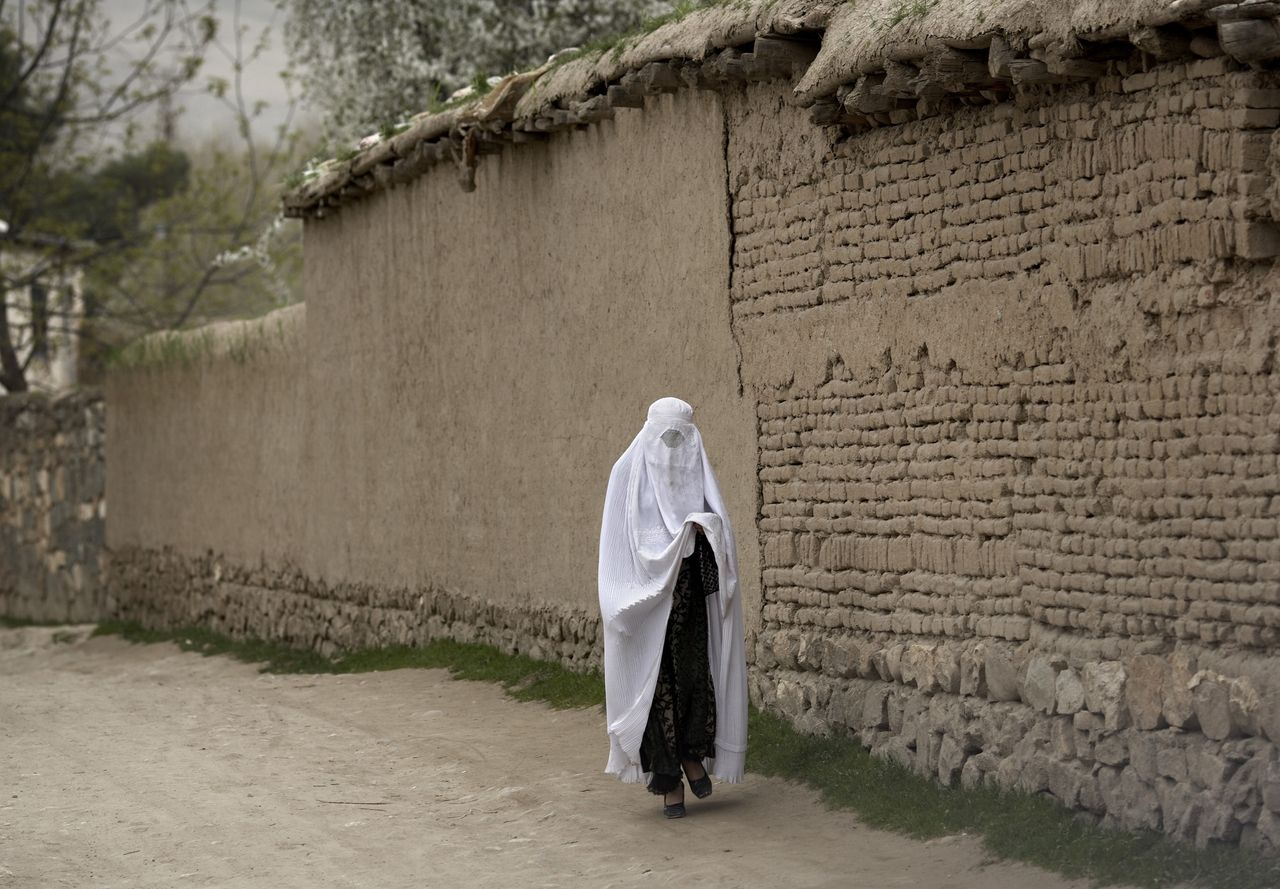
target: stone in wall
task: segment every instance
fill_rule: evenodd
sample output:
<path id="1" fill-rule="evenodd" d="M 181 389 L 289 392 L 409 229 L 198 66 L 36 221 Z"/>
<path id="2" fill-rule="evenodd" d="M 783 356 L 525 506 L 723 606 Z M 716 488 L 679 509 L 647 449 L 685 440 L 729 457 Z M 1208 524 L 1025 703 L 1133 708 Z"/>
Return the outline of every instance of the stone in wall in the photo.
<path id="1" fill-rule="evenodd" d="M 103 532 L 106 511 L 103 443 L 105 410 L 100 395 L 85 391 L 52 399 L 42 394 L 12 394 L 0 398 L 0 616 L 37 621 L 90 621 L 104 615 Z"/>

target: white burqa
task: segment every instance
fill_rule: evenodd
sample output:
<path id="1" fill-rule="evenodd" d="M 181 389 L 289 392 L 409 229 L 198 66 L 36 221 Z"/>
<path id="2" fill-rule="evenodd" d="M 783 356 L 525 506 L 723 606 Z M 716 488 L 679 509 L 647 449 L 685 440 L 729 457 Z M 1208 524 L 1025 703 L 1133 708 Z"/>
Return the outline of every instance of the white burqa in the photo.
<path id="1" fill-rule="evenodd" d="M 708 616 L 708 651 L 716 705 L 715 757 L 704 761 L 707 772 L 731 784 L 742 780 L 746 747 L 747 695 L 742 612 L 734 537 L 726 507 L 687 402 L 664 397 L 651 405 L 645 425 L 613 467 L 606 494 L 601 533 L 598 576 L 600 605 L 603 622 L 607 726 L 610 750 L 606 771 L 632 784 L 650 779 L 641 769 L 639 751 L 655 689 L 674 587 L 682 560 L 693 552 L 697 525 L 702 527 L 715 556 L 719 577 L 719 593 L 706 597 Z"/>

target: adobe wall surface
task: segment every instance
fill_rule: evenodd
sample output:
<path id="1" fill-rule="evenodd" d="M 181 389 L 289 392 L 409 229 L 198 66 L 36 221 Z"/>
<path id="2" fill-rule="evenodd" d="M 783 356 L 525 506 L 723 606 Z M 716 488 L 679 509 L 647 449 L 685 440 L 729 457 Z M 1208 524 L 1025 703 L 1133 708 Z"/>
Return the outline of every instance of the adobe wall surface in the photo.
<path id="1" fill-rule="evenodd" d="M 112 513 L 105 540 L 110 549 L 165 548 L 192 558 L 213 551 L 236 563 L 299 564 L 304 552 L 307 509 L 302 461 L 305 305 L 283 309 L 256 321 L 220 324 L 175 338 L 169 355 L 153 364 L 110 373 L 105 394 L 111 407 L 107 420 L 107 497 Z"/>
<path id="2" fill-rule="evenodd" d="M 654 113 L 623 118 L 586 132 L 569 132 L 486 159 L 473 194 L 460 193 L 453 174 L 442 169 L 307 227 L 305 260 L 308 307 L 306 468 L 310 478 L 305 572 L 323 580 L 415 585 L 428 582 L 509 602 L 544 601 L 595 609 L 599 519 L 610 467 L 641 427 L 649 403 L 668 394 L 689 400 L 734 514 L 741 517 L 742 572 L 752 604 L 758 601 L 756 545 L 749 524 L 755 512 L 754 402 L 740 395 L 736 353 L 724 298 L 730 265 L 724 181 L 724 123 L 718 95 L 687 91 L 655 100 Z"/>
<path id="3" fill-rule="evenodd" d="M 739 522 L 740 568 L 749 615 L 759 615 L 754 402 L 742 394 L 726 301 L 730 263 L 724 171 L 724 115 L 717 95 L 686 93 L 664 98 L 656 114 L 510 152 L 485 165 L 477 193 L 464 196 L 444 168 L 306 230 L 306 306 L 287 311 L 284 340 L 237 363 L 229 354 L 174 367 L 116 373 L 110 386 L 113 589 L 120 613 L 152 625 L 205 624 L 233 634 L 268 636 L 324 650 L 449 636 L 581 665 L 599 662 L 596 575 L 600 516 L 609 469 L 642 425 L 649 402 L 673 393 L 691 402 L 732 512 Z M 257 325 L 270 337 L 280 321 L 270 315 Z"/>
<path id="4" fill-rule="evenodd" d="M 15 394 L 0 398 L 0 617 L 45 622 L 94 620 L 105 615 L 102 538 L 105 515 L 103 438 L 104 408 L 100 393 L 84 392 L 50 398 L 41 394 Z"/>
<path id="5" fill-rule="evenodd" d="M 1280 102 L 1274 75 L 1239 71 L 1221 59 L 1174 65 L 831 141 L 778 101 L 785 86 L 754 86 L 729 105 L 735 241 L 732 305 L 747 386 L 758 395 L 764 605 L 753 680 L 758 698 L 817 731 L 854 730 L 871 750 L 946 781 L 993 782 L 1053 796 L 1127 826 L 1158 828 L 1188 840 L 1280 843 L 1280 793 L 1262 794 L 1262 776 L 1280 776 L 1273 742 L 1280 739 L 1280 671 L 1275 657 L 1280 619 L 1280 379 L 1274 357 L 1280 310 L 1276 302 L 1273 140 Z"/>

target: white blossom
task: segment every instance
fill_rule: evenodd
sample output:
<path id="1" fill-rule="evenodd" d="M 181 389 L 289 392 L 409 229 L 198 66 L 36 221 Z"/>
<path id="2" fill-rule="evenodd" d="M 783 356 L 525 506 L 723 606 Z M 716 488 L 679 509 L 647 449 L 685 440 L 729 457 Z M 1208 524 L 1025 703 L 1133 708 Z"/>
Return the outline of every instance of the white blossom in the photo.
<path id="1" fill-rule="evenodd" d="M 353 136 L 432 107 L 442 97 L 473 81 L 478 74 L 492 82 L 493 78 L 537 66 L 559 47 L 576 46 L 633 29 L 648 18 L 671 11 L 669 0 L 431 0 L 283 0 L 291 16 L 285 33 L 292 58 L 304 71 L 303 82 L 308 99 L 328 116 L 331 134 Z"/>
<path id="2" fill-rule="evenodd" d="M 217 255 L 209 264 L 214 268 L 221 268 L 251 262 L 259 266 L 265 274 L 267 285 L 275 299 L 277 305 L 285 305 L 291 301 L 291 292 L 288 284 L 284 279 L 271 254 L 271 246 L 273 241 L 281 231 L 286 221 L 282 214 L 278 214 L 273 220 L 261 230 L 253 245 L 244 245 Z"/>

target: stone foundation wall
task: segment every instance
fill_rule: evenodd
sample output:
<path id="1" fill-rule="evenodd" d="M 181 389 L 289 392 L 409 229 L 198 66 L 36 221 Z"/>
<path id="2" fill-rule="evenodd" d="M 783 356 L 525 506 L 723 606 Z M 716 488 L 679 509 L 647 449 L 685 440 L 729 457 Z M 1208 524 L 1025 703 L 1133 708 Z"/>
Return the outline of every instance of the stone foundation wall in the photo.
<path id="1" fill-rule="evenodd" d="M 329 655 L 345 650 L 390 645 L 420 645 L 438 639 L 491 645 L 507 653 L 557 662 L 574 669 L 599 669 L 602 654 L 598 615 L 558 604 L 514 604 L 481 599 L 427 587 L 415 588 L 353 583 L 328 584 L 310 579 L 297 569 L 281 565 L 249 569 L 209 554 L 193 558 L 170 551 L 126 547 L 112 552 L 112 614 L 151 628 L 203 627 L 237 638 L 266 638 Z"/>
<path id="2" fill-rule="evenodd" d="M 989 785 L 1051 795 L 1065 806 L 1079 808 L 1112 826 L 1158 830 L 1199 845 L 1220 841 L 1273 850 L 1280 847 L 1280 755 L 1274 742 L 1277 713 L 1254 679 L 1199 667 L 1195 654 L 1182 650 L 1115 661 L 1068 658 L 990 642 L 949 646 L 930 641 L 908 642 L 849 634 L 765 630 L 757 647 L 751 694 L 760 705 L 779 711 L 809 733 L 853 735 L 871 752 L 947 784 Z M 1271 665 L 1255 663 L 1259 673 Z"/>
<path id="3" fill-rule="evenodd" d="M 103 532 L 105 515 L 103 446 L 105 422 L 103 402 L 97 393 L 79 393 L 52 399 L 40 394 L 8 395 L 0 399 L 0 617 L 42 621 L 82 621 L 98 619 L 104 612 L 104 568 Z"/>
<path id="4" fill-rule="evenodd" d="M 1118 826 L 1161 830 L 1186 841 L 1280 847 L 1280 662 L 1280 378 L 1274 359 L 1280 316 L 1274 298 L 1276 128 L 1280 95 L 1277 78 L 1216 59 L 1119 73 L 1091 84 L 1027 93 L 1008 103 L 832 140 L 778 105 L 775 86 L 750 87 L 730 110 L 739 122 L 729 143 L 735 244 L 732 302 L 746 379 L 758 395 L 762 610 L 752 694 L 812 731 L 854 734 L 871 751 L 948 783 L 989 783 L 1052 796 Z"/>

